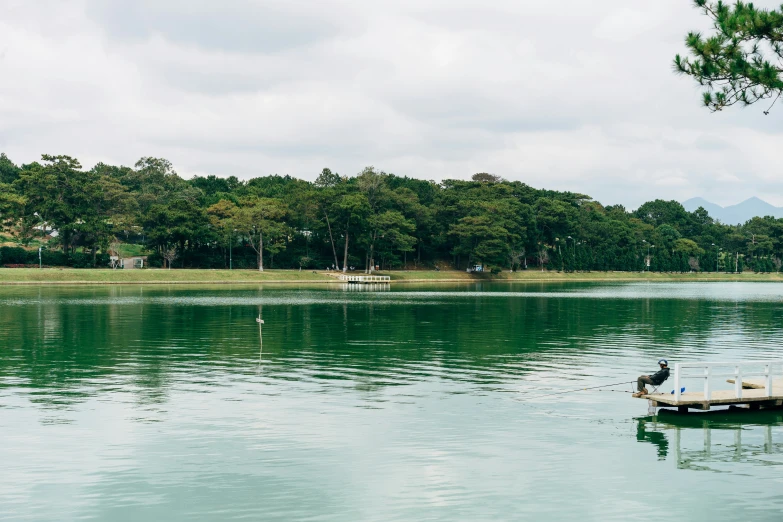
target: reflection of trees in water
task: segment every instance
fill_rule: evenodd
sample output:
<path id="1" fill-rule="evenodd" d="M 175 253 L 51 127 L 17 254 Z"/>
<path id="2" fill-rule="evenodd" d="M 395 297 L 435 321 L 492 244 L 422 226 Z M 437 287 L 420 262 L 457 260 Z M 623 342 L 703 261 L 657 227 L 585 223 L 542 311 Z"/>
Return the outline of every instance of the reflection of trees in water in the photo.
<path id="1" fill-rule="evenodd" d="M 717 334 L 731 330 L 741 341 L 744 331 L 753 331 L 755 346 L 779 330 L 780 318 L 774 303 L 718 303 L 701 300 L 615 299 L 474 296 L 460 294 L 407 297 L 395 291 L 378 296 L 340 291 L 319 291 L 155 288 L 147 287 L 94 287 L 82 289 L 31 289 L 26 296 L 43 302 L 2 308 L 0 331 L 6 333 L 4 350 L 0 354 L 0 378 L 24 379 L 38 393 L 40 401 L 78 401 L 105 390 L 133 391 L 143 403 L 160 404 L 173 383 L 191 380 L 205 382 L 218 376 L 256 374 L 259 364 L 258 305 L 188 305 L 187 298 L 220 296 L 257 298 L 302 295 L 325 302 L 264 306 L 263 378 L 318 381 L 349 380 L 363 389 L 373 390 L 435 377 L 481 385 L 514 383 L 550 362 L 576 369 L 583 358 L 632 350 L 648 352 L 654 359 L 663 346 L 671 359 L 697 356 Z M 528 285 L 526 291 L 572 290 L 580 285 Z M 177 297 L 184 302 L 165 303 L 150 301 L 146 297 Z M 107 298 L 132 299 L 133 304 L 112 304 Z M 92 304 L 74 304 L 72 299 L 93 299 Z"/>
<path id="2" fill-rule="evenodd" d="M 741 462 L 762 465 L 780 465 L 779 459 L 764 459 L 765 455 L 783 455 L 783 440 L 776 441 L 774 437 L 780 434 L 783 426 L 783 411 L 754 413 L 744 412 L 715 412 L 715 414 L 663 415 L 641 418 L 637 419 L 637 441 L 656 445 L 659 460 L 665 460 L 671 450 L 678 469 L 723 471 L 715 467 L 722 463 L 732 463 Z M 726 434 L 732 435 L 732 440 L 727 442 Z"/>

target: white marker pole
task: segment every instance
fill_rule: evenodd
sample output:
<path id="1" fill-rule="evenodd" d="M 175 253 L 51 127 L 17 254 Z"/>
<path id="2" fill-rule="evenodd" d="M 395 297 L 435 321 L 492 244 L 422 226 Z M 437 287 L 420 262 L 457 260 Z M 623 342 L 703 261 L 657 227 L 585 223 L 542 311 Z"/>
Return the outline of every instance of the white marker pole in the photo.
<path id="1" fill-rule="evenodd" d="M 261 318 L 260 313 L 256 320 L 259 325 L 259 338 L 260 342 L 259 361 L 257 370 L 257 374 L 260 372 L 263 353 L 263 345 L 262 330 L 262 326 L 264 322 Z"/>

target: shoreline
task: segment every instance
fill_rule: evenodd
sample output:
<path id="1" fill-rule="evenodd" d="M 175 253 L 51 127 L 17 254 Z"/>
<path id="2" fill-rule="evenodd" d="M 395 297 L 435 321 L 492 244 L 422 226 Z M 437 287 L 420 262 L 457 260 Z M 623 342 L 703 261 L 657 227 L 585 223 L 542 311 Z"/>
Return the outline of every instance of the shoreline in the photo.
<path id="1" fill-rule="evenodd" d="M 189 285 L 210 284 L 229 285 L 233 284 L 310 285 L 324 285 L 347 284 L 336 278 L 336 273 L 290 270 L 268 270 L 262 273 L 250 270 L 158 269 L 124 270 L 100 269 L 38 268 L 0 268 L 0 285 L 28 286 L 57 285 Z M 596 272 L 567 273 L 531 271 L 506 272 L 496 275 L 475 274 L 459 271 L 399 271 L 377 272 L 378 275 L 389 275 L 394 285 L 400 284 L 521 283 L 588 282 L 783 282 L 783 273 L 692 273 Z"/>

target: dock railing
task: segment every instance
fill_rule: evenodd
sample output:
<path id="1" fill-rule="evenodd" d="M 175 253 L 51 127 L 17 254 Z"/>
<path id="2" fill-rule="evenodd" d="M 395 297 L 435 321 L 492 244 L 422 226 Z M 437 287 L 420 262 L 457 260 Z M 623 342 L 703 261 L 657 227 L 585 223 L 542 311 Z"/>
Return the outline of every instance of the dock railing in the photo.
<path id="1" fill-rule="evenodd" d="M 768 360 L 764 361 L 722 362 L 708 362 L 676 363 L 674 371 L 675 389 L 675 400 L 680 401 L 682 391 L 681 380 L 686 379 L 704 379 L 704 396 L 707 401 L 711 400 L 712 388 L 710 380 L 714 377 L 726 377 L 734 379 L 734 393 L 736 398 L 741 399 L 743 391 L 743 379 L 749 377 L 763 377 L 764 381 L 765 397 L 772 397 L 772 389 L 773 377 L 776 373 L 779 377 L 783 377 L 783 360 Z M 687 370 L 701 370 L 698 372 L 687 372 Z"/>

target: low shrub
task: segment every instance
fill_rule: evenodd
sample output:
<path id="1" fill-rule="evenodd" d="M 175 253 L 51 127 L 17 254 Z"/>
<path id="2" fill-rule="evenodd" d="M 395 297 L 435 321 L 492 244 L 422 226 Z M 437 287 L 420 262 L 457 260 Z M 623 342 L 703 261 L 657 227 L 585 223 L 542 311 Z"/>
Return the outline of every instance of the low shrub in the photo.
<path id="1" fill-rule="evenodd" d="M 7 264 L 23 264 L 29 261 L 27 257 L 28 251 L 20 247 L 11 247 L 5 246 L 0 248 L 0 262 Z"/>

